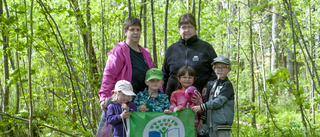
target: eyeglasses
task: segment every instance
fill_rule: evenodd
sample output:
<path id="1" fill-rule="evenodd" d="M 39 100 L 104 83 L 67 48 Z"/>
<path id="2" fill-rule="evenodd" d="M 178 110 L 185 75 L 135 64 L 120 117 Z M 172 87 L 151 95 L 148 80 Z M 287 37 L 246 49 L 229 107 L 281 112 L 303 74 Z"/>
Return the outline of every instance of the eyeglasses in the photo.
<path id="1" fill-rule="evenodd" d="M 194 27 L 191 25 L 187 26 L 181 26 L 180 28 L 183 30 L 193 30 Z"/>
<path id="2" fill-rule="evenodd" d="M 128 31 L 133 32 L 141 32 L 141 29 L 131 28 L 129 29 L 128 30 Z"/>
<path id="3" fill-rule="evenodd" d="M 195 78 L 192 76 L 188 76 L 190 77 L 184 76 L 180 78 L 183 80 L 193 80 Z"/>
<path id="4" fill-rule="evenodd" d="M 227 69 L 228 68 L 230 67 L 214 67 L 215 70 L 218 70 L 223 71 Z"/>

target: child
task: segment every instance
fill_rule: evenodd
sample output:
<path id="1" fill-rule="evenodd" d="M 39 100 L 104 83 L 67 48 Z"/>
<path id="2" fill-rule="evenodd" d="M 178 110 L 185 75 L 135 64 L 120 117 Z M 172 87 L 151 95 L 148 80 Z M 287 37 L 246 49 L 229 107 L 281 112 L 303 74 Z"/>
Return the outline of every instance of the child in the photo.
<path id="1" fill-rule="evenodd" d="M 196 76 L 196 72 L 195 71 L 192 67 L 188 66 L 182 66 L 178 71 L 177 78 L 179 82 L 178 87 L 177 85 L 177 90 L 172 93 L 170 101 L 171 107 L 170 106 L 170 111 L 181 111 L 185 108 L 191 108 L 190 103 L 186 104 L 186 106 L 184 106 L 185 102 L 187 101 L 187 97 L 185 96 L 185 92 L 189 87 L 193 85 L 194 81 L 194 77 Z M 191 102 L 192 102 L 196 105 L 200 105 L 202 102 L 201 94 L 198 92 L 191 98 Z M 199 124 L 199 119 L 198 114 L 202 114 L 202 112 L 199 112 L 195 114 L 195 128 L 197 128 Z"/>
<path id="2" fill-rule="evenodd" d="M 162 93 L 162 91 L 158 88 L 162 87 L 163 82 L 164 83 L 163 79 L 163 75 L 160 69 L 154 68 L 152 68 L 147 71 L 145 79 L 145 82 L 148 87 L 144 89 L 144 91 L 139 92 L 134 100 L 134 102 L 137 106 L 137 110 L 141 112 L 160 112 L 171 113 L 171 111 L 169 111 L 170 103 L 167 95 Z"/>
<path id="3" fill-rule="evenodd" d="M 128 111 L 136 111 L 136 106 L 132 101 L 132 97 L 130 96 L 134 96 L 136 95 L 133 91 L 133 89 L 131 83 L 125 80 L 121 80 L 116 83 L 115 88 L 113 91 L 114 93 L 112 96 L 112 103 L 108 106 L 107 113 L 107 123 L 112 125 L 113 131 L 113 137 L 126 137 L 125 133 L 127 132 L 122 129 L 126 129 L 125 123 L 126 123 L 125 119 L 129 118 L 132 114 Z"/>
<path id="4" fill-rule="evenodd" d="M 227 126 L 231 127 L 233 122 L 234 114 L 234 92 L 232 84 L 228 79 L 227 75 L 231 70 L 230 64 L 231 65 L 230 61 L 227 57 L 223 56 L 219 56 L 213 60 L 212 65 L 215 72 L 217 76 L 217 80 L 213 81 L 209 81 L 206 86 L 208 90 L 206 94 L 206 98 L 207 102 L 197 106 L 195 106 L 191 109 L 195 112 L 202 111 L 206 111 L 206 122 L 209 127 L 210 137 L 219 137 L 221 136 L 226 137 L 230 136 L 230 131 L 221 130 L 221 131 L 218 130 L 218 126 Z"/>

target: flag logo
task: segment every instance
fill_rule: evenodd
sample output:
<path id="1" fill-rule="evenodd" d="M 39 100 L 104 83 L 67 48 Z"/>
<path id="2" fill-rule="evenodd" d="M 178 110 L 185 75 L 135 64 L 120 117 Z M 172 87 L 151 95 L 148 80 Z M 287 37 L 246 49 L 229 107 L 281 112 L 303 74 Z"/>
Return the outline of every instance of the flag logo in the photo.
<path id="1" fill-rule="evenodd" d="M 155 118 L 148 122 L 144 129 L 143 136 L 146 137 L 185 137 L 185 133 L 184 129 L 185 129 L 183 124 L 179 118 L 172 116 L 164 115 Z"/>
<path id="2" fill-rule="evenodd" d="M 127 119 L 127 137 L 185 137 L 191 135 L 195 135 L 194 119 L 195 113 L 189 108 L 187 108 L 182 111 L 177 112 L 173 112 L 170 114 L 166 114 L 162 112 L 131 112 L 131 115 L 129 119 Z"/>

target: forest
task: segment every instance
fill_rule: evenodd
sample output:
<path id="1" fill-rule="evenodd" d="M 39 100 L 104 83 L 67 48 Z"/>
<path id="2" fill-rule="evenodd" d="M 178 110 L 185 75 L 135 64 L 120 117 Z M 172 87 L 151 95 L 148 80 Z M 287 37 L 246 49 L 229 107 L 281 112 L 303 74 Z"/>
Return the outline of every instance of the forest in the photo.
<path id="1" fill-rule="evenodd" d="M 138 17 L 142 23 L 140 45 L 149 49 L 155 65 L 161 69 L 166 49 L 180 39 L 178 24 L 179 15 L 189 12 L 196 16 L 198 37 L 212 45 L 218 56 L 223 55 L 229 57 L 232 63 L 232 69 L 228 76 L 233 84 L 235 92 L 235 114 L 232 130 L 232 136 L 267 136 L 271 137 L 278 136 L 288 137 L 303 136 L 320 136 L 320 65 L 320 1 L 315 0 L 148 0 L 0 0 L 0 41 L 1 49 L 0 86 L 0 136 L 95 136 L 102 112 L 99 105 L 99 91 L 104 68 L 108 57 L 108 52 L 119 42 L 125 39 L 123 28 L 123 21 L 129 17 Z"/>

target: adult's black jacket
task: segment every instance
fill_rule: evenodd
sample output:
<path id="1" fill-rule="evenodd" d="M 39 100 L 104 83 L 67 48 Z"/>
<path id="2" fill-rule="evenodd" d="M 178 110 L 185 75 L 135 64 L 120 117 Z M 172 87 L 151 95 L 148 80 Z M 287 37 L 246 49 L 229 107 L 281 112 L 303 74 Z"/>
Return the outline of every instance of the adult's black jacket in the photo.
<path id="1" fill-rule="evenodd" d="M 216 75 L 212 68 L 211 64 L 214 58 L 217 57 L 216 53 L 211 45 L 208 43 L 199 39 L 196 34 L 187 40 L 183 40 L 181 36 L 179 41 L 171 45 L 166 52 L 162 70 L 164 76 L 164 80 L 163 89 L 170 98 L 172 92 L 176 90 L 176 86 L 178 85 L 177 74 L 178 70 L 183 66 L 188 65 L 195 69 L 196 73 L 196 77 L 194 81 L 194 86 L 201 92 L 203 88 L 209 80 L 216 80 Z"/>

